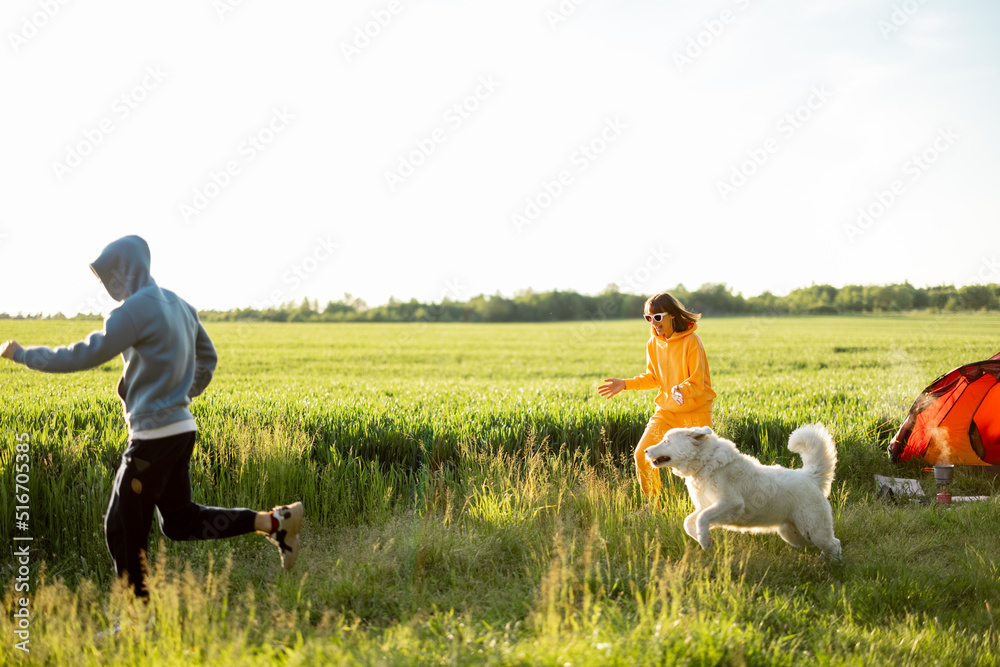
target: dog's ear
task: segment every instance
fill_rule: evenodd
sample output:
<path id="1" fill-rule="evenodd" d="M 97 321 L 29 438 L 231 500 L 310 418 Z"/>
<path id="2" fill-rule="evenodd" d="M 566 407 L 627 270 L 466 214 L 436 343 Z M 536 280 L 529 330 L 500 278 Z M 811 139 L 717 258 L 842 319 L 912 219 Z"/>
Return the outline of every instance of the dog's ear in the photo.
<path id="1" fill-rule="evenodd" d="M 695 444 L 703 444 L 714 432 L 710 427 L 705 426 L 692 429 L 692 439 Z"/>

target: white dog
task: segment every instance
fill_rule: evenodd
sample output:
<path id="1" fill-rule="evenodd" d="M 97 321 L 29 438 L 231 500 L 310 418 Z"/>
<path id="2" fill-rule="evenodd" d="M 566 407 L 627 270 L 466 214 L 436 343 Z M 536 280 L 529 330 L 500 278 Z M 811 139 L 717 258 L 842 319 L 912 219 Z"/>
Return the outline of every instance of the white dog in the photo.
<path id="1" fill-rule="evenodd" d="M 784 541 L 793 546 L 811 544 L 819 548 L 831 559 L 840 559 L 841 542 L 834 536 L 832 510 L 828 499 L 836 462 L 836 444 L 823 424 L 810 424 L 798 428 L 790 435 L 788 449 L 801 455 L 803 468 L 791 469 L 777 465 L 765 466 L 753 457 L 740 453 L 732 442 L 718 436 L 708 427 L 671 429 L 660 443 L 646 449 L 646 458 L 657 468 L 670 467 L 674 474 L 684 478 L 695 509 L 684 521 L 684 530 L 706 550 L 710 545 L 709 528 L 714 525 L 742 532 L 777 532 Z"/>

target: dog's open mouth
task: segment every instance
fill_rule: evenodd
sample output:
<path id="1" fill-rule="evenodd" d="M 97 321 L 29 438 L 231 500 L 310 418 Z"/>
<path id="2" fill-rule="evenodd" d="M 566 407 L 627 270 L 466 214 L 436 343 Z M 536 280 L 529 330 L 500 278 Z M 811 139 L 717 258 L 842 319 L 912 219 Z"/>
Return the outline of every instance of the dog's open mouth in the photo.
<path id="1" fill-rule="evenodd" d="M 662 467 L 668 464 L 671 460 L 670 456 L 665 455 L 657 457 L 650 462 L 657 467 Z"/>

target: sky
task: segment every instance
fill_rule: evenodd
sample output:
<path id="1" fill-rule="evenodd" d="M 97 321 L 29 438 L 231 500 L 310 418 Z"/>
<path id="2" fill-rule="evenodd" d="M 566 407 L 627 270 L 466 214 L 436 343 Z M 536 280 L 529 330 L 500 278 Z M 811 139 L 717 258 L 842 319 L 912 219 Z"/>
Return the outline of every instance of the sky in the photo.
<path id="1" fill-rule="evenodd" d="M 743 0 L 654 2 L 650 0 L 398 0 L 268 3 L 257 0 L 203 0 L 167 3 L 6 0 L 0 10 L 0 285 L 0 313 L 108 312 L 114 305 L 88 267 L 107 243 L 135 233 L 149 241 L 154 279 L 200 309 L 260 307 L 308 298 L 324 303 L 350 294 L 376 306 L 393 298 L 429 302 L 554 289 L 596 294 L 612 283 L 635 294 L 721 282 L 747 297 L 817 284 L 1000 284 L 1000 188 L 996 187 L 1000 152 L 1000 5 L 983 0 Z"/>

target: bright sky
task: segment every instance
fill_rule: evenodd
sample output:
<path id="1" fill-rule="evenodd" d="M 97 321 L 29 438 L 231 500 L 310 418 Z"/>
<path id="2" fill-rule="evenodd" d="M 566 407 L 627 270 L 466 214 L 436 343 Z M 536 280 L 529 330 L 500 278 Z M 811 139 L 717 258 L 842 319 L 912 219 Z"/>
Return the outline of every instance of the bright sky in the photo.
<path id="1" fill-rule="evenodd" d="M 426 301 L 555 288 L 596 294 L 611 282 L 640 293 L 720 281 L 749 296 L 821 283 L 883 284 L 908 280 L 916 286 L 1000 282 L 1000 164 L 1000 5 L 986 0 L 695 0 L 664 2 L 649 0 L 381 0 L 358 2 L 223 0 L 165 3 L 6 0 L 0 10 L 0 90 L 4 91 L 0 129 L 0 312 L 105 312 L 113 305 L 87 267 L 107 243 L 125 234 L 141 234 L 151 245 L 153 276 L 199 308 L 227 308 L 315 298 L 323 304 L 348 292 L 376 306 L 394 297 Z"/>

